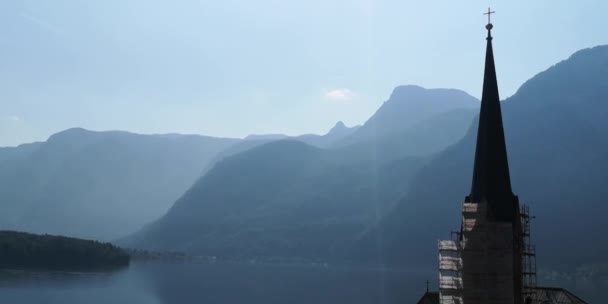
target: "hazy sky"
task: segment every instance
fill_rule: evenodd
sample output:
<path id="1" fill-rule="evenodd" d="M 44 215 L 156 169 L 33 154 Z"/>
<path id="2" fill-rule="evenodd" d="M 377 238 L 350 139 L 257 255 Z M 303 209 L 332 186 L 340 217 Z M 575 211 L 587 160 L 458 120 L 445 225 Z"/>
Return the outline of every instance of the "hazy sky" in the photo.
<path id="1" fill-rule="evenodd" d="M 38 1 L 0 1 L 0 146 L 45 139 L 52 133 L 75 126 L 96 130 L 116 129 L 147 133 L 176 132 L 238 137 L 253 133 L 324 133 L 339 119 L 350 125 L 363 123 L 388 97 L 395 86 L 402 84 L 463 89 L 474 96 L 480 96 L 485 43 L 485 18 L 482 14 L 490 4 L 497 12 L 494 17 L 495 53 L 502 98 L 508 97 L 527 79 L 580 49 L 608 43 L 608 1 L 554 0 L 515 1 L 329 0 L 228 0 L 200 1 L 108 0 L 98 1 L 38 0 Z"/>

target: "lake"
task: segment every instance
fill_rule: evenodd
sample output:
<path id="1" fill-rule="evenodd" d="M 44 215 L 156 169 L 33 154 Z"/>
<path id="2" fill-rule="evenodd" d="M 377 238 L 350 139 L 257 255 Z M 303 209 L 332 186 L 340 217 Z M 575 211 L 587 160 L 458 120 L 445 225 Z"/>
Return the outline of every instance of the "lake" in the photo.
<path id="1" fill-rule="evenodd" d="M 274 304 L 295 303 L 347 303 L 352 304 L 415 303 L 425 291 L 426 281 L 430 279 L 432 288 L 436 288 L 437 272 L 425 270 L 400 271 L 387 269 L 339 266 L 286 265 L 189 262 L 180 263 L 158 262 L 134 262 L 129 268 L 119 271 L 106 273 L 42 272 L 0 270 L 0 303 L 59 303 L 63 304 L 82 303 L 151 303 L 254 303 Z M 599 292 L 608 286 L 605 282 L 569 282 L 567 287 L 591 303 L 602 303 Z"/>

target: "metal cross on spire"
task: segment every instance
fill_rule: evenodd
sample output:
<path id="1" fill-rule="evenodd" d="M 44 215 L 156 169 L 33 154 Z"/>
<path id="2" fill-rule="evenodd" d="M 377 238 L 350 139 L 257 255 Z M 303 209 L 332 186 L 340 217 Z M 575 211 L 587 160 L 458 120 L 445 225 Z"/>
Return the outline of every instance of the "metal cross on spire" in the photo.
<path id="1" fill-rule="evenodd" d="M 485 13 L 483 14 L 488 16 L 488 24 L 491 24 L 491 15 L 497 12 L 493 11 L 492 12 L 489 6 L 487 13 Z"/>

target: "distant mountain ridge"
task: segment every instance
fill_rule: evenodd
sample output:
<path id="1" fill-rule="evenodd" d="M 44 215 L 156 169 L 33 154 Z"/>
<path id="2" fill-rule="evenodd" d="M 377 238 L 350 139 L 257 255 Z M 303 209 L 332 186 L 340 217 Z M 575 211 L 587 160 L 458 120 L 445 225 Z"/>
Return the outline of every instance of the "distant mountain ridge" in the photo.
<path id="1" fill-rule="evenodd" d="M 296 137 L 252 137 L 246 140 L 230 140 L 209 154 L 197 174 L 190 174 L 192 186 L 175 193 L 175 203 L 164 216 L 124 240 L 123 244 L 145 248 L 186 251 L 199 254 L 241 257 L 277 256 L 345 259 L 386 264 L 433 265 L 436 261 L 436 242 L 458 227 L 462 201 L 470 189 L 478 100 L 461 91 L 406 86 L 395 90 L 387 102 L 361 127 L 345 128 L 339 123 L 328 134 Z M 530 204 L 537 218 L 533 224 L 533 241 L 538 245 L 539 267 L 573 267 L 600 261 L 608 254 L 608 239 L 602 232 L 607 228 L 603 217 L 608 189 L 601 184 L 608 169 L 608 125 L 604 118 L 608 111 L 608 87 L 608 45 L 581 51 L 528 81 L 514 95 L 503 102 L 503 114 L 513 188 L 522 201 Z M 151 150 L 118 138 L 97 141 L 73 131 L 74 141 L 63 141 L 60 136 L 48 142 L 26 147 L 20 162 L 0 162 L 0 195 L 3 201 L 26 202 L 41 209 L 22 219 L 24 223 L 37 223 L 39 219 L 57 218 L 39 197 L 50 198 L 65 193 L 77 198 L 98 188 L 95 183 L 112 180 L 106 191 L 125 194 L 119 175 L 90 173 L 97 170 L 78 171 L 92 162 L 111 172 L 138 172 L 137 178 L 172 175 L 146 172 L 151 162 L 137 158 L 139 165 L 118 170 L 105 157 L 123 157 L 128 165 L 136 159 L 117 152 L 140 156 Z M 188 157 L 175 157 L 160 166 L 172 173 L 176 158 L 183 160 L 179 168 L 194 160 Z M 0 149 L 0 159 L 14 159 L 16 151 Z M 79 179 L 54 179 L 56 172 L 67 172 Z M 166 182 L 157 181 L 139 189 L 162 189 Z M 14 180 L 33 185 L 32 191 L 11 191 L 25 188 Z M 72 210 L 80 200 L 73 200 L 59 210 Z M 67 191 L 71 189 L 86 189 L 81 193 Z M 124 199 L 106 195 L 109 201 Z M 151 196 L 142 196 L 148 205 Z M 318 141 L 331 136 L 332 141 Z M 57 221 L 74 218 L 69 215 Z M 10 211 L 14 207 L 0 205 Z M 116 211 L 97 201 L 106 209 Z"/>
<path id="2" fill-rule="evenodd" d="M 37 142 L 32 143 L 24 144 L 14 147 L 0 147 L 0 162 L 18 161 L 23 158 L 27 157 L 36 150 L 43 143 Z"/>
<path id="3" fill-rule="evenodd" d="M 351 159 L 363 159 L 374 162 L 388 163 L 409 156 L 426 157 L 435 153 L 458 141 L 467 131 L 475 115 L 475 108 L 479 106 L 479 101 L 465 92 L 453 89 L 427 89 L 417 86 L 408 85 L 395 88 L 390 96 L 367 122 L 350 135 L 334 142 L 329 148 L 342 151 L 345 155 L 352 154 Z"/>
<path id="4" fill-rule="evenodd" d="M 361 126 L 347 127 L 342 121 L 338 121 L 327 133 L 323 135 L 309 134 L 302 135 L 294 137 L 294 139 L 298 140 L 317 147 L 324 148 L 328 147 L 332 145 L 350 135 L 356 132 Z"/>
<path id="5" fill-rule="evenodd" d="M 74 128 L 53 135 L 45 142 L 0 150 L 0 161 L 5 150 L 10 150 L 13 156 L 0 162 L 0 228 L 5 229 L 14 229 L 101 239 L 117 238 L 134 230 L 164 213 L 175 199 L 184 192 L 199 175 L 203 168 L 219 152 L 234 144 L 237 140 L 198 136 L 166 135 L 139 135 L 121 131 L 97 132 Z"/>
<path id="6" fill-rule="evenodd" d="M 422 87 L 413 85 L 403 85 L 395 88 L 388 99 L 361 128 L 351 135 L 335 143 L 333 147 L 340 147 L 347 146 L 355 142 L 362 142 L 367 141 L 373 138 L 380 138 L 389 135 L 394 135 L 398 133 L 411 128 L 421 123 L 438 115 L 443 115 L 448 112 L 455 110 L 472 110 L 479 106 L 479 101 L 465 92 L 454 89 L 426 89 Z"/>
<path id="7" fill-rule="evenodd" d="M 122 131 L 91 131 L 81 128 L 71 128 L 50 136 L 47 141 L 17 146 L 0 148 L 0 229 L 15 229 L 41 233 L 51 233 L 106 240 L 121 237 L 137 229 L 162 215 L 179 196 L 197 179 L 224 157 L 239 153 L 263 144 L 289 137 L 280 135 L 253 135 L 243 139 L 219 138 L 198 135 L 164 134 L 141 135 Z M 332 132 L 325 135 L 308 135 L 293 138 L 316 145 L 326 145 L 348 133 L 350 128 L 344 127 L 339 134 Z"/>
<path id="8" fill-rule="evenodd" d="M 451 136 L 439 136 L 441 126 L 450 128 L 448 134 L 464 134 L 474 114 L 470 108 L 479 102 L 459 90 L 457 95 L 467 107 L 454 105 L 442 110 L 431 105 L 419 106 L 428 110 L 426 119 L 407 121 L 390 121 L 391 127 L 380 126 L 381 121 L 374 116 L 360 128 L 347 129 L 340 122 L 326 136 L 352 137 L 349 145 L 322 149 L 298 141 L 307 142 L 300 137 L 264 143 L 256 147 L 249 147 L 222 159 L 183 195 L 165 216 L 123 241 L 129 246 L 157 249 L 181 250 L 198 254 L 240 256 L 288 256 L 301 255 L 318 258 L 326 257 L 377 221 L 407 189 L 408 180 L 427 160 L 432 153 L 439 151 L 455 141 Z M 377 115 L 394 115 L 393 111 L 417 109 L 402 104 L 429 102 L 436 96 L 436 91 L 417 88 L 412 99 L 399 92 L 399 99 L 392 99 L 383 104 Z M 378 141 L 370 144 L 370 136 L 357 134 L 369 127 L 371 123 L 378 124 L 377 129 L 384 131 Z M 424 136 L 436 138 L 428 144 L 421 140 Z M 423 146 L 427 150 L 423 153 L 416 153 Z M 404 134 L 403 138 L 390 136 Z M 416 113 L 407 113 L 416 118 Z M 404 141 L 395 145 L 390 143 Z M 440 92 L 458 92 L 448 90 Z"/>

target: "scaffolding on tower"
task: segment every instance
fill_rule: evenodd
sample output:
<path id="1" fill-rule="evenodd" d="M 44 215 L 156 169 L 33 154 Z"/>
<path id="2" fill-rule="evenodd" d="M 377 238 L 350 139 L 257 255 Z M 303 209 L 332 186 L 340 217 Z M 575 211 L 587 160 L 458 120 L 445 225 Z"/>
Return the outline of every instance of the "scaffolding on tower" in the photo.
<path id="1" fill-rule="evenodd" d="M 521 269 L 523 288 L 523 295 L 524 299 L 530 299 L 532 303 L 536 303 L 537 291 L 536 293 L 537 285 L 536 260 L 536 255 L 535 246 L 531 244 L 530 222 L 533 217 L 530 216 L 529 206 L 522 204 L 520 207 L 520 216 L 522 244 L 521 251 L 520 253 L 522 258 L 522 269 Z"/>
<path id="2" fill-rule="evenodd" d="M 451 304 L 462 303 L 462 295 L 463 285 L 461 272 L 462 268 L 460 233 L 458 232 L 452 232 L 452 240 L 441 240 L 438 242 L 439 254 L 439 282 L 440 304 Z"/>

